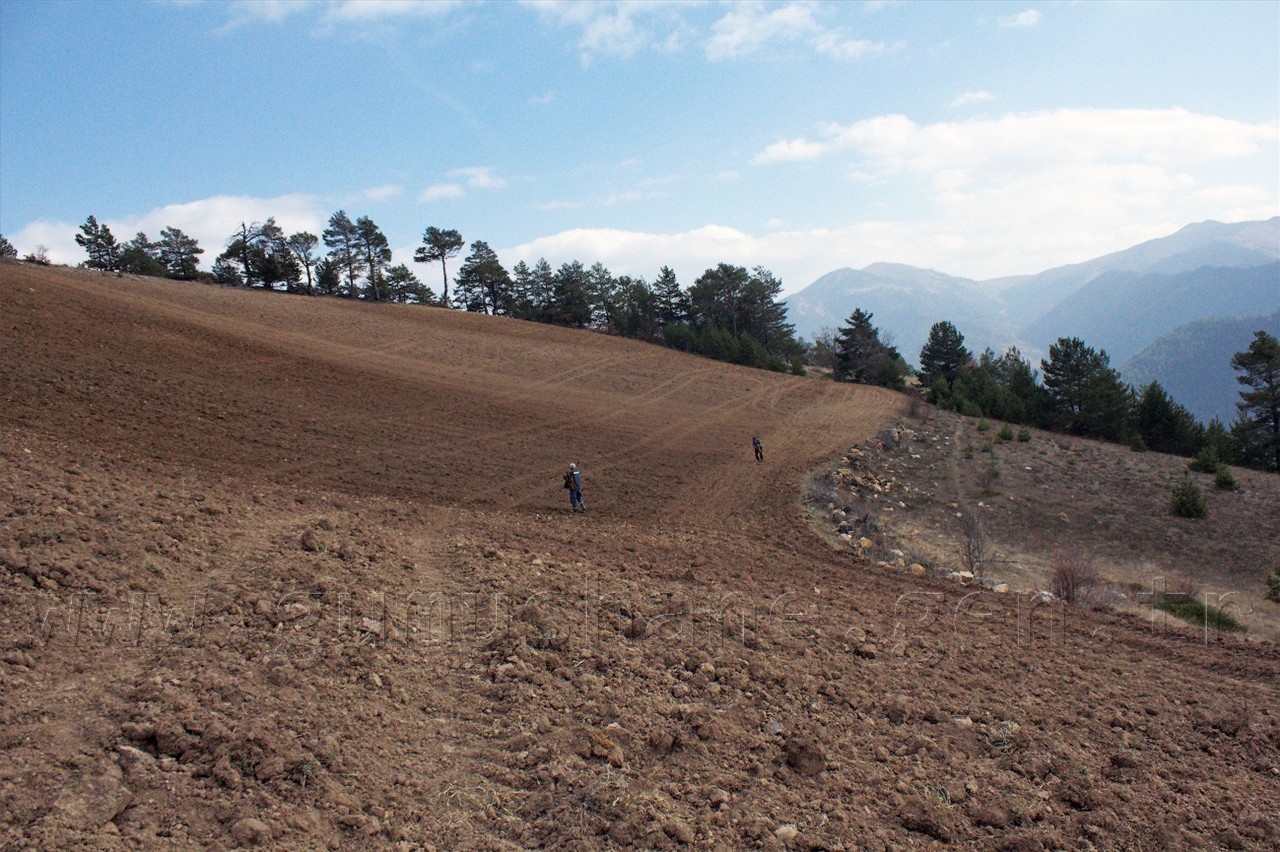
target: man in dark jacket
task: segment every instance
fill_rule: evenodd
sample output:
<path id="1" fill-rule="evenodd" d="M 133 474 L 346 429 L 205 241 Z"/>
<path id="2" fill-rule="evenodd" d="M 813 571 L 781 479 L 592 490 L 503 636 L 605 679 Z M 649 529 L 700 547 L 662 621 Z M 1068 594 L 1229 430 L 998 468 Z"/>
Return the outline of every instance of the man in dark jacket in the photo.
<path id="1" fill-rule="evenodd" d="M 585 504 L 582 493 L 582 479 L 576 463 L 571 463 L 565 475 L 564 486 L 569 490 L 572 512 L 585 511 Z"/>

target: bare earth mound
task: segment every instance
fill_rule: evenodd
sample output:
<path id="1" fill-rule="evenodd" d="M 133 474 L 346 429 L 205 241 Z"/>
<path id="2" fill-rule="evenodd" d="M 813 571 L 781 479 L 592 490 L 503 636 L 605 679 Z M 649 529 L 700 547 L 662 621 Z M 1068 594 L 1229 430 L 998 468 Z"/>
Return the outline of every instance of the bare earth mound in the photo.
<path id="1" fill-rule="evenodd" d="M 0 263 L 4 430 L 0 478 L 0 846 L 79 848 L 698 848 L 1273 848 L 1280 839 L 1280 690 L 1275 646 L 1157 632 L 1139 618 L 983 593 L 877 566 L 813 532 L 800 499 L 806 476 L 901 415 L 895 394 L 740 369 L 604 336 L 436 310 L 291 297 Z M 558 477 L 570 460 L 584 469 L 588 514 L 572 516 Z M 764 437 L 765 464 L 751 460 L 751 435 Z"/>

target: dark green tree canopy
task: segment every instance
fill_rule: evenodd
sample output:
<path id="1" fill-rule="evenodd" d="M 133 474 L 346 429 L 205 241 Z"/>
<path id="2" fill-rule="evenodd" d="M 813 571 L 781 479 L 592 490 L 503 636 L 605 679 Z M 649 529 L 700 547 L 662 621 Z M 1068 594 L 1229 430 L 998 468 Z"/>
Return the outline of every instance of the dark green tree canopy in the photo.
<path id="1" fill-rule="evenodd" d="M 1189 411 L 1172 399 L 1159 382 L 1153 381 L 1138 392 L 1134 413 L 1135 427 L 1146 448 L 1153 451 L 1186 456 L 1194 455 L 1198 447 L 1203 441 L 1203 430 Z"/>
<path id="2" fill-rule="evenodd" d="M 358 297 L 358 282 L 367 266 L 361 249 L 360 231 L 343 210 L 339 210 L 332 215 L 321 237 L 329 250 L 328 255 L 338 270 L 347 290 L 347 295 L 353 298 Z"/>
<path id="3" fill-rule="evenodd" d="M 449 305 L 449 284 L 446 261 L 460 252 L 464 245 L 464 241 L 458 231 L 438 228 L 430 225 L 424 232 L 422 243 L 415 252 L 414 261 L 422 263 L 429 263 L 438 261 L 442 264 L 443 287 L 441 298 L 442 304 Z"/>
<path id="4" fill-rule="evenodd" d="M 94 216 L 90 215 L 80 229 L 82 233 L 75 235 L 75 240 L 87 253 L 88 259 L 83 265 L 88 268 L 116 272 L 119 268 L 120 247 L 110 230 L 105 224 L 99 224 Z"/>
<path id="5" fill-rule="evenodd" d="M 123 245 L 119 258 L 119 270 L 124 273 L 156 277 L 164 277 L 168 271 L 160 257 L 160 244 L 151 241 L 145 233 L 139 231 L 133 239 Z"/>
<path id="6" fill-rule="evenodd" d="M 1260 329 L 1247 349 L 1232 357 L 1231 366 L 1238 372 L 1237 381 L 1243 386 L 1237 406 L 1239 417 L 1233 431 L 1241 445 L 1243 461 L 1280 472 L 1280 339 Z"/>
<path id="7" fill-rule="evenodd" d="M 314 272 L 318 259 L 315 254 L 316 249 L 319 243 L 319 238 L 309 232 L 303 231 L 289 236 L 286 240 L 286 247 L 292 254 L 299 268 L 305 274 L 305 293 L 313 294 L 315 287 Z"/>
<path id="8" fill-rule="evenodd" d="M 908 370 L 896 348 L 882 340 L 879 331 L 872 323 L 873 314 L 859 308 L 852 313 L 845 325 L 838 329 L 835 342 L 836 362 L 834 373 L 836 380 L 864 384 L 870 384 L 899 389 L 904 388 Z"/>
<path id="9" fill-rule="evenodd" d="M 510 313 L 513 305 L 514 287 L 512 280 L 495 253 L 485 241 L 472 242 L 472 250 L 461 266 L 455 280 L 456 290 L 455 299 L 465 310 L 497 315 Z"/>
<path id="10" fill-rule="evenodd" d="M 188 280 L 195 278 L 198 272 L 199 257 L 205 250 L 199 246 L 197 240 L 185 234 L 182 230 L 172 227 L 167 227 L 161 231 L 161 237 L 158 247 L 158 258 L 165 268 L 169 276 L 177 279 Z"/>
<path id="11" fill-rule="evenodd" d="M 961 368 L 971 363 L 972 356 L 964 345 L 964 337 L 950 321 L 939 321 L 931 327 L 928 338 L 920 353 L 920 377 L 922 385 L 927 388 L 932 386 L 935 380 L 943 378 L 950 382 L 954 381 Z"/>
<path id="12" fill-rule="evenodd" d="M 393 258 L 388 239 L 370 217 L 363 216 L 356 220 L 357 241 L 367 274 L 366 295 L 373 300 L 389 299 L 389 293 L 385 292 L 383 277 L 383 271 Z"/>
<path id="13" fill-rule="evenodd" d="M 1078 338 L 1061 338 L 1050 346 L 1048 359 L 1041 362 L 1050 413 L 1058 427 L 1072 434 L 1121 441 L 1130 433 L 1129 394 L 1117 371 L 1111 368 L 1107 354 L 1087 346 Z"/>

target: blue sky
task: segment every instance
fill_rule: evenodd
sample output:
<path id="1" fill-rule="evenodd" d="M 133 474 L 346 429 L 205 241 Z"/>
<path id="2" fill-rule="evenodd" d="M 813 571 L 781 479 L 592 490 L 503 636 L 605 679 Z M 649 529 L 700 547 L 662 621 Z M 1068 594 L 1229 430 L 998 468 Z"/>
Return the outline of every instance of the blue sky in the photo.
<path id="1" fill-rule="evenodd" d="M 832 269 L 889 260 L 986 280 L 1081 261 L 1205 220 L 1240 221 L 1280 215 L 1280 2 L 840 2 L 272 2 L 56 2 L 0 0 L 0 230 L 23 254 L 43 245 L 56 263 L 84 260 L 73 236 L 91 213 L 122 240 L 175 225 L 201 241 L 206 269 L 238 224 L 274 216 L 286 231 L 321 231 L 335 209 L 372 218 L 389 237 L 397 262 L 409 262 L 426 226 L 458 229 L 467 241 L 487 241 L 509 267 L 519 260 L 602 262 L 615 273 L 653 277 L 669 264 L 685 286 L 716 262 L 769 267 L 792 293 Z M 438 287 L 439 267 L 418 269 L 426 284 Z"/>

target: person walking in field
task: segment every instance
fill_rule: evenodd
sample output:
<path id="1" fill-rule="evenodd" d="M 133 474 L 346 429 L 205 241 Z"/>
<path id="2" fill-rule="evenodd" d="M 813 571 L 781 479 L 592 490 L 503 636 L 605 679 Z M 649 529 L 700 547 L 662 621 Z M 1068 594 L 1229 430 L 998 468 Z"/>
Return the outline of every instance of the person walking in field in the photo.
<path id="1" fill-rule="evenodd" d="M 752 438 L 752 442 L 755 458 L 758 464 L 763 462 L 763 448 L 761 438 L 757 436 Z"/>
<path id="2" fill-rule="evenodd" d="M 571 503 L 571 508 L 573 512 L 585 511 L 585 504 L 582 493 L 582 479 L 576 463 L 571 463 L 564 477 L 564 487 L 568 490 Z"/>

